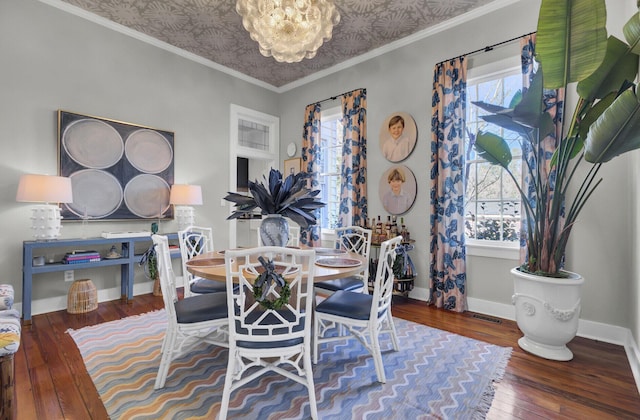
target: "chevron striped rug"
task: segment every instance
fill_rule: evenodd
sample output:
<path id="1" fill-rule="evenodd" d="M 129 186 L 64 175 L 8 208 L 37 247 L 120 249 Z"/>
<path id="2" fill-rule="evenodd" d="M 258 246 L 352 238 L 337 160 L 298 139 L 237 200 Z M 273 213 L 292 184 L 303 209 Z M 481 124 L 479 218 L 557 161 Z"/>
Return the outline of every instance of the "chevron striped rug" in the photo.
<path id="1" fill-rule="evenodd" d="M 323 419 L 484 419 L 493 398 L 493 382 L 500 380 L 513 349 L 500 347 L 396 318 L 395 322 L 401 351 L 393 352 L 390 341 L 383 336 L 381 343 L 387 378 L 387 384 L 378 384 L 372 358 L 356 340 L 321 345 L 320 359 L 314 370 L 319 417 Z M 172 363 L 164 390 L 154 391 L 153 386 L 160 359 L 160 349 L 166 324 L 165 314 L 163 310 L 76 330 L 68 331 L 77 344 L 87 368 L 111 419 L 213 419 L 218 414 L 226 369 L 228 350 L 204 344 L 196 346 L 189 355 Z M 287 419 L 310 418 L 306 388 L 280 376 L 274 374 L 264 376 L 231 394 L 229 418 L 246 419 Z"/>

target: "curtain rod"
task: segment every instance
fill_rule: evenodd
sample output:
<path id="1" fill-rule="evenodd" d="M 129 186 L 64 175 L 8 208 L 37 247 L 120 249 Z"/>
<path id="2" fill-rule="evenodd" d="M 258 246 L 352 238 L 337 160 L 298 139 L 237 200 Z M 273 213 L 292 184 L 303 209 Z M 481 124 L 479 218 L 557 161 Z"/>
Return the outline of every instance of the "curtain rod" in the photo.
<path id="1" fill-rule="evenodd" d="M 366 92 L 366 88 L 356 88 L 338 95 L 332 96 L 319 101 L 317 101 L 307 105 L 308 106 L 316 104 L 319 104 L 328 101 L 337 99 L 337 98 L 348 94 L 354 92 L 358 90 L 365 90 Z"/>
<path id="2" fill-rule="evenodd" d="M 444 63 L 444 62 L 471 55 L 482 52 L 487 52 L 491 51 L 496 47 L 509 43 L 522 38 L 537 33 L 534 31 L 529 33 L 504 41 L 472 51 L 446 60 L 443 60 L 437 63 L 438 64 Z"/>

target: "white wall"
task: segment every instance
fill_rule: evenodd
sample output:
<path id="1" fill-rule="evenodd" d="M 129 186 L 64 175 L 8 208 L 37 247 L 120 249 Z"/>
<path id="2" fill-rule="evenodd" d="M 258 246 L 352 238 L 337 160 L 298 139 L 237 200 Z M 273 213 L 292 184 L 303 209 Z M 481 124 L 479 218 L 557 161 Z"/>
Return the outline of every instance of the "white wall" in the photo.
<path id="1" fill-rule="evenodd" d="M 144 125 L 175 132 L 175 183 L 202 184 L 204 205 L 195 207 L 196 221 L 214 228 L 217 247 L 225 247 L 228 240 L 227 216 L 230 209 L 219 205 L 229 186 L 229 105 L 233 103 L 264 112 L 272 111 L 277 99 L 276 93 L 235 78 L 35 0 L 3 0 L 0 4 L 0 78 L 2 85 L 0 107 L 2 154 L 0 172 L 0 229 L 4 240 L 0 243 L 1 281 L 12 283 L 16 290 L 16 301 L 21 301 L 21 279 L 22 241 L 31 239 L 29 204 L 14 202 L 19 175 L 26 173 L 57 174 L 57 129 L 56 110 L 60 109 Z M 70 283 L 64 283 L 62 273 L 34 276 L 34 299 L 65 297 Z M 119 285 L 119 268 L 111 267 L 105 269 L 76 271 L 76 278 L 90 277 L 100 289 L 117 289 Z M 148 230 L 151 222 L 91 222 L 89 236 L 99 236 L 102 231 Z M 63 222 L 63 238 L 80 237 L 80 224 Z M 160 232 L 175 232 L 178 226 L 173 221 L 161 223 Z M 137 270 L 136 283 L 146 281 L 141 271 Z"/>

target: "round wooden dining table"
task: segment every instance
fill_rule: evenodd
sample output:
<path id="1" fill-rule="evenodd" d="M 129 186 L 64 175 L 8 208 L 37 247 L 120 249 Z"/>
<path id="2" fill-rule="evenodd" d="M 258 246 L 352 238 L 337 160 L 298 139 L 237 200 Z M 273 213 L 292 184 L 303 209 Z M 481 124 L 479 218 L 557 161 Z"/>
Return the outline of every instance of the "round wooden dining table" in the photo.
<path id="1" fill-rule="evenodd" d="M 314 282 L 317 282 L 342 278 L 361 273 L 363 270 L 363 264 L 369 264 L 364 257 L 355 253 L 343 253 L 329 256 L 317 254 L 314 275 Z M 211 280 L 226 281 L 226 270 L 224 260 L 224 251 L 220 252 L 210 252 L 201 254 L 190 259 L 186 264 L 187 270 L 192 274 L 199 277 Z M 361 264 L 347 264 L 350 266 L 342 266 L 338 264 L 331 266 L 319 263 L 317 262 L 326 259 L 342 259 L 357 260 Z"/>

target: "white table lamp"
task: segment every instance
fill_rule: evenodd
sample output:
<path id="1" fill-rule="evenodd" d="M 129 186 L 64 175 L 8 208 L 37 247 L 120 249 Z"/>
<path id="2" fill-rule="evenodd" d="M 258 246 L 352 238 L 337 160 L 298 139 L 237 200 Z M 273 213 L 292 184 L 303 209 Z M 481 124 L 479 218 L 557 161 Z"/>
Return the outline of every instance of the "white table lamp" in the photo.
<path id="1" fill-rule="evenodd" d="M 20 177 L 16 198 L 16 202 L 45 203 L 32 207 L 32 225 L 33 235 L 36 240 L 46 240 L 55 239 L 60 236 L 61 224 L 60 205 L 50 203 L 69 203 L 73 202 L 72 188 L 71 179 L 66 177 L 30 174 L 25 174 Z"/>
<path id="2" fill-rule="evenodd" d="M 195 224 L 195 214 L 192 205 L 203 205 L 201 186 L 197 185 L 174 184 L 171 188 L 169 203 L 174 205 L 175 211 L 175 217 L 178 223 L 178 230 L 183 230 Z"/>

